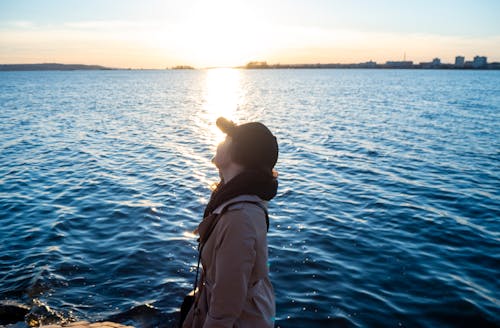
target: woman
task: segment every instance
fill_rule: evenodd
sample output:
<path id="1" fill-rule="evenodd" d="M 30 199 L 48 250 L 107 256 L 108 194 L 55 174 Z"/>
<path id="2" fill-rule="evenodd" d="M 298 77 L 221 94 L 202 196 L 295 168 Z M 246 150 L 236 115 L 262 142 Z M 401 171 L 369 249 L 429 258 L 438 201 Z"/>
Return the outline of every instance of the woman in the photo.
<path id="1" fill-rule="evenodd" d="M 276 139 L 265 125 L 255 122 L 239 125 L 220 117 L 216 124 L 228 137 L 219 145 L 212 161 L 218 169 L 221 181 L 213 192 L 204 213 L 204 218 L 197 230 L 200 237 L 200 252 L 202 271 L 194 302 L 183 324 L 183 328 L 194 327 L 274 327 L 275 310 L 274 291 L 269 278 L 267 242 L 266 234 L 269 226 L 266 204 L 276 195 L 278 183 L 273 171 L 278 157 L 278 147 Z"/>

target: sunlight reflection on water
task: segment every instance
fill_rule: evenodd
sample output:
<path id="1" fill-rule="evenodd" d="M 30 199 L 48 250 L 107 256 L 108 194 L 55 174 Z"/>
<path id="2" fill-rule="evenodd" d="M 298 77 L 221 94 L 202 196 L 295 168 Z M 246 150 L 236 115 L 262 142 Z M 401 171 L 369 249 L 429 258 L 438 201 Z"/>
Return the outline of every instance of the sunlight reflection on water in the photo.
<path id="1" fill-rule="evenodd" d="M 217 144 L 224 139 L 224 134 L 218 129 L 214 123 L 218 117 L 222 116 L 227 118 L 233 120 L 236 111 L 244 99 L 244 94 L 241 85 L 241 74 L 239 70 L 228 68 L 207 69 L 206 76 L 206 86 L 204 98 L 203 110 L 200 115 L 204 124 L 209 130 L 209 137 L 217 142 L 213 144 Z"/>

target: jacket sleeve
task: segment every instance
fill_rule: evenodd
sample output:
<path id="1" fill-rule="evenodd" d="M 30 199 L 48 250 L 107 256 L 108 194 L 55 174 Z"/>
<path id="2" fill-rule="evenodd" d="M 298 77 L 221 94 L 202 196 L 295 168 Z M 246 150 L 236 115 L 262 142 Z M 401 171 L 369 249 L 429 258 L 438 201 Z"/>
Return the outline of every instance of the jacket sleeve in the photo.
<path id="1" fill-rule="evenodd" d="M 232 328 L 236 320 L 240 315 L 247 297 L 247 293 L 250 276 L 255 262 L 256 254 L 255 248 L 256 236 L 255 230 L 251 226 L 250 219 L 243 210 L 233 210 L 225 213 L 221 218 L 220 226 L 221 230 L 217 235 L 216 244 L 215 267 L 216 273 L 208 313 L 203 328 L 221 328 L 223 327 Z"/>

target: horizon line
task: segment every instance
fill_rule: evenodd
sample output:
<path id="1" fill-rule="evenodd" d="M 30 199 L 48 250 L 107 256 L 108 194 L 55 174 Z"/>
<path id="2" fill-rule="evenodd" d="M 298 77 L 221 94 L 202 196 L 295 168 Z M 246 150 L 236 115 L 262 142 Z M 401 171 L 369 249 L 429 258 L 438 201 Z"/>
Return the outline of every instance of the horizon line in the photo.
<path id="1" fill-rule="evenodd" d="M 341 65 L 346 66 L 351 65 L 370 64 L 383 65 L 392 62 L 403 62 L 415 64 L 413 61 L 405 58 L 404 60 L 385 60 L 385 62 L 381 63 L 371 60 L 359 62 L 339 63 L 330 62 L 324 63 L 320 62 L 308 63 L 282 63 L 278 62 L 274 63 L 266 63 L 268 61 L 252 60 L 242 65 L 231 65 L 199 66 L 194 66 L 187 64 L 176 65 L 160 67 L 116 67 L 99 64 L 66 63 L 62 62 L 34 62 L 24 63 L 20 62 L 14 63 L 0 63 L 0 66 L 29 65 L 69 65 L 98 66 L 109 69 L 120 70 L 158 70 L 181 69 L 205 69 L 228 68 L 248 68 L 247 66 L 251 64 L 256 64 L 265 65 L 270 67 L 275 66 L 301 66 L 324 65 Z M 420 64 L 429 63 L 436 59 L 441 59 L 438 57 L 433 57 L 432 61 L 416 63 L 416 65 Z M 441 63 L 441 65 L 453 65 L 453 63 Z M 487 64 L 499 63 L 496 60 Z M 484 57 L 489 58 L 486 56 L 477 55 L 474 57 Z M 462 57 L 467 58 L 461 55 L 457 55 L 455 57 Z"/>

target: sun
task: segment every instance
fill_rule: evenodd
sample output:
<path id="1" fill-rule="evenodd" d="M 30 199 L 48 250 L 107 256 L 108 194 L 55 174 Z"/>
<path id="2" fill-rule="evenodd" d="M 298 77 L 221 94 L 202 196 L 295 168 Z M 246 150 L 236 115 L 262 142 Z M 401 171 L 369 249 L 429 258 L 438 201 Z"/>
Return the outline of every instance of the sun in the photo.
<path id="1" fill-rule="evenodd" d="M 240 1 L 215 0 L 217 1 L 201 1 L 194 7 L 190 16 L 178 31 L 178 41 L 180 45 L 181 57 L 199 67 L 229 67 L 243 65 L 249 61 L 262 59 L 269 44 L 263 25 L 259 24 L 252 8 Z"/>

